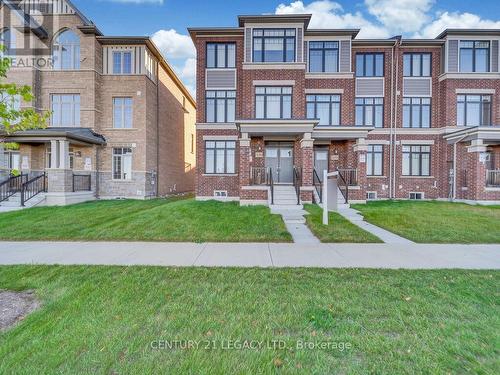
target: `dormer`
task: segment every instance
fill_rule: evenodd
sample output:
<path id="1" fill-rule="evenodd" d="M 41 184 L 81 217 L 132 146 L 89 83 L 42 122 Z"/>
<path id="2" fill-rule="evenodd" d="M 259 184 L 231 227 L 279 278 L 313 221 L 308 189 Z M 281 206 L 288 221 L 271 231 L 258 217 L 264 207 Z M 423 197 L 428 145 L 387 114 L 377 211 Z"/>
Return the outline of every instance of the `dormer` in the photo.
<path id="1" fill-rule="evenodd" d="M 444 52 L 444 63 L 442 67 L 442 73 L 447 75 L 441 78 L 500 78 L 499 61 L 499 52 L 500 30 L 474 29 L 447 29 L 435 39 L 445 39 Z"/>
<path id="2" fill-rule="evenodd" d="M 238 16 L 239 26 L 244 29 L 244 69 L 305 69 L 304 31 L 307 29 L 311 15 L 259 15 L 255 16 Z"/>

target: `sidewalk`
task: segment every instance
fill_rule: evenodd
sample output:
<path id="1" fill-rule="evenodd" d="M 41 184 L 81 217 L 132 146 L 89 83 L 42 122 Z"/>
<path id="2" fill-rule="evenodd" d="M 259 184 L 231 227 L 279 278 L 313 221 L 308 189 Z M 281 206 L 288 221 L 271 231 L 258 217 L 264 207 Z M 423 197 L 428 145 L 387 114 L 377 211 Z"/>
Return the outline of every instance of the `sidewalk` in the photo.
<path id="1" fill-rule="evenodd" d="M 376 244 L 333 244 L 217 243 L 196 244 L 192 243 L 150 243 L 128 242 L 0 242 L 0 265 L 25 264 L 99 265 L 143 265 L 176 266 L 239 267 L 306 267 L 339 268 L 435 269 L 442 268 L 482 269 L 500 269 L 500 245 L 480 245 Z"/>

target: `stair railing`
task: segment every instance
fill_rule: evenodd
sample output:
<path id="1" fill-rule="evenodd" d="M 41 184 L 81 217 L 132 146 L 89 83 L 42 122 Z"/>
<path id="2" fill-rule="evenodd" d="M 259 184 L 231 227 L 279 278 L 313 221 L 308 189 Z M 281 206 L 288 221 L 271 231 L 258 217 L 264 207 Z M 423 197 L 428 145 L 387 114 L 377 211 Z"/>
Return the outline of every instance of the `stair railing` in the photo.
<path id="1" fill-rule="evenodd" d="M 341 193 L 342 194 L 346 204 L 348 204 L 349 186 L 348 182 L 347 182 L 346 178 L 341 170 L 338 170 L 337 169 L 339 178 L 338 179 L 338 187 Z"/>
<path id="2" fill-rule="evenodd" d="M 294 166 L 293 171 L 293 183 L 297 197 L 297 205 L 300 205 L 300 195 L 301 177 L 300 169 Z"/>
<path id="3" fill-rule="evenodd" d="M 317 194 L 319 198 L 319 202 L 321 205 L 322 201 L 322 182 L 316 170 L 317 169 L 313 169 L 313 184 L 315 188 Z"/>
<path id="4" fill-rule="evenodd" d="M 33 178 L 22 184 L 21 191 L 21 206 L 24 207 L 26 202 L 41 193 L 47 191 L 47 186 L 46 175 L 44 172 L 43 174 Z"/>
<path id="5" fill-rule="evenodd" d="M 272 168 L 268 168 L 268 182 L 270 189 L 271 201 L 271 205 L 274 205 L 274 183 L 272 171 Z"/>
<path id="6" fill-rule="evenodd" d="M 21 190 L 22 185 L 26 182 L 28 178 L 28 174 L 22 174 L 18 176 L 12 176 L 7 180 L 1 183 L 0 184 L 0 202 L 7 200 L 9 198 Z"/>

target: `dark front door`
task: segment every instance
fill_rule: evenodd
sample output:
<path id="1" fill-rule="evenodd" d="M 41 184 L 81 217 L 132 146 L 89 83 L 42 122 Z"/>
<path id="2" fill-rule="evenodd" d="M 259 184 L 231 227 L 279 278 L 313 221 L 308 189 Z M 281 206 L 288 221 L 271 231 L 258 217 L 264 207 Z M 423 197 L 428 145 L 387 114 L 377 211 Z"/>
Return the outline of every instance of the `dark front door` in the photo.
<path id="1" fill-rule="evenodd" d="M 316 148 L 314 151 L 314 167 L 321 181 L 323 178 L 323 174 L 325 170 L 328 171 L 328 149 L 326 148 Z"/>
<path id="2" fill-rule="evenodd" d="M 293 144 L 288 142 L 273 142 L 266 144 L 265 153 L 265 159 L 266 167 L 272 169 L 273 178 L 276 183 L 293 183 Z"/>

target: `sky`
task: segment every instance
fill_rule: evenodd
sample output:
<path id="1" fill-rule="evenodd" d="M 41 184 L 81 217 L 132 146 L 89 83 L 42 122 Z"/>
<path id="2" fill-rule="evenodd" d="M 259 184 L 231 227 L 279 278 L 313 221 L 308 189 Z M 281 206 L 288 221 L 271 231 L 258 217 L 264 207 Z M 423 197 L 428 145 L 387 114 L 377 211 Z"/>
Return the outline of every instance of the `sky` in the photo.
<path id="1" fill-rule="evenodd" d="M 169 61 L 189 90 L 194 94 L 195 86 L 195 50 L 187 32 L 187 27 L 222 26 L 237 26 L 237 14 L 273 14 L 312 13 L 310 28 L 361 28 L 358 38 L 385 38 L 397 35 L 420 38 L 433 38 L 446 28 L 500 28 L 500 8 L 498 0 L 365 0 L 306 0 L 300 1 L 288 0 L 105 0 L 72 0 L 74 4 L 108 36 L 151 36 L 165 57 Z"/>

